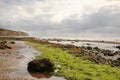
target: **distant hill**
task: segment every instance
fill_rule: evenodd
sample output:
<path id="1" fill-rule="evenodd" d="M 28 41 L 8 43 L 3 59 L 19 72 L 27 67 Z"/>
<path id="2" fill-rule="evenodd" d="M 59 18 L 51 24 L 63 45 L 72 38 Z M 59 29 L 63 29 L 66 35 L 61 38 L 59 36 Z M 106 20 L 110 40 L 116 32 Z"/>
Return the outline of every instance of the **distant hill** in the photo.
<path id="1" fill-rule="evenodd" d="M 15 31 L 7 29 L 1 29 L 0 27 L 0 36 L 28 36 L 28 34 L 24 32 L 19 31 Z"/>

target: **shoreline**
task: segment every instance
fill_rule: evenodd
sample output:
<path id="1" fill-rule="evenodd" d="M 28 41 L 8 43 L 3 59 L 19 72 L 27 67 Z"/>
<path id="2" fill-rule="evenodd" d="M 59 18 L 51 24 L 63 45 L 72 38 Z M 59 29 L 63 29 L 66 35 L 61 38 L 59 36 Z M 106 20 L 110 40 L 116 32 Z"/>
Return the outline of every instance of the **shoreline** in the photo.
<path id="1" fill-rule="evenodd" d="M 117 80 L 117 78 L 120 78 L 118 75 L 119 74 L 114 74 L 110 71 L 113 70 L 114 72 L 115 73 L 120 72 L 118 68 L 116 67 L 112 67 L 109 65 L 105 63 L 101 64 L 97 64 L 89 60 L 89 57 L 91 60 L 95 60 L 102 59 L 103 61 L 101 62 L 104 62 L 104 60 L 101 58 L 94 55 L 91 55 L 91 58 L 90 55 L 88 52 L 83 52 L 85 51 L 81 50 L 82 48 L 82 47 L 77 47 L 70 45 L 61 45 L 50 43 L 46 41 L 41 41 L 34 39 L 26 39 L 22 41 L 28 41 L 33 43 L 33 45 L 31 44 L 28 45 L 27 50 L 23 50 L 25 53 L 30 53 L 31 51 L 29 52 L 29 48 L 31 50 L 32 48 L 31 46 L 38 51 L 43 53 L 42 55 L 37 57 L 39 60 L 40 56 L 41 58 L 45 58 L 45 57 L 49 58 L 55 62 L 56 63 L 58 63 L 56 66 L 56 69 L 61 69 L 58 71 L 59 72 L 54 74 L 57 76 L 65 77 L 65 79 L 71 79 L 75 78 L 77 79 L 81 79 L 83 78 L 78 78 L 81 77 L 83 75 L 84 75 L 83 79 L 87 79 L 85 78 L 91 79 L 98 78 L 95 75 L 99 74 L 97 73 L 96 72 L 94 76 L 94 71 L 96 71 L 96 69 L 100 74 L 100 76 L 99 77 L 104 78 L 104 76 L 102 76 L 103 73 L 106 74 L 110 73 L 111 77 L 113 75 L 115 80 Z M 24 76 L 14 76 L 13 72 L 14 74 L 17 70 L 19 75 L 19 71 L 18 68 L 15 68 L 14 65 L 18 65 L 22 59 L 24 59 L 26 58 L 19 54 L 19 50 L 20 50 L 26 47 L 24 47 L 16 44 L 12 44 L 11 47 L 12 47 L 11 51 L 6 49 L 5 51 L 0 51 L 1 52 L 0 57 L 0 61 L 3 63 L 0 63 L 1 64 L 2 64 L 0 68 L 0 72 L 4 74 L 0 74 L 0 79 L 7 80 L 14 80 L 12 79 L 21 80 L 27 80 L 32 79 L 34 78 L 21 74 Z M 71 73 L 72 73 L 73 72 L 76 74 L 67 75 Z M 80 56 L 85 56 L 86 59 L 82 59 L 84 58 Z M 87 71 L 87 72 L 85 71 L 90 69 L 91 71 L 92 72 Z M 82 73 L 80 75 L 79 73 L 82 69 Z M 93 77 L 90 77 L 90 75 L 86 75 L 88 74 L 91 74 Z M 59 64 L 62 66 L 61 68 L 59 65 Z M 99 72 L 101 70 L 102 68 L 102 72 Z M 108 72 L 103 72 L 106 70 Z M 24 65 L 23 63 L 21 66 Z M 83 49 L 87 49 L 85 48 L 83 48 Z M 94 66 L 94 68 L 91 67 Z M 88 73 L 87 74 L 83 74 L 86 73 Z M 12 53 L 7 53 L 10 52 Z M 60 70 L 60 75 L 59 73 Z M 40 79 L 42 80 L 42 78 Z M 107 79 L 106 77 L 105 79 Z M 49 80 L 48 78 L 47 80 Z M 98 49 L 99 51 L 99 48 Z"/>
<path id="2" fill-rule="evenodd" d="M 38 53 L 40 57 L 41 53 L 41 52 L 38 51 L 34 48 L 35 47 L 27 44 L 23 41 L 15 41 L 15 44 L 13 44 L 7 45 L 9 46 L 13 49 L 7 49 L 0 51 L 0 73 L 3 73 L 1 74 L 0 75 L 0 80 L 44 80 L 42 79 L 47 80 L 66 80 L 61 77 L 54 76 L 50 76 L 49 78 L 46 77 L 36 78 L 40 75 L 38 74 L 34 74 L 34 76 L 28 72 L 27 68 L 28 62 L 29 62 L 35 59 L 38 55 Z M 10 42 L 12 41 L 8 41 L 6 42 Z"/>
<path id="3" fill-rule="evenodd" d="M 18 65 L 21 60 L 24 56 L 19 54 L 19 50 L 20 50 L 25 47 L 21 46 L 14 44 L 12 44 L 8 43 L 12 41 L 7 41 L 8 44 L 6 45 L 8 45 L 13 49 L 8 49 L 0 50 L 0 73 L 3 73 L 1 74 L 0 75 L 0 80 L 12 80 L 17 78 L 12 77 L 11 74 L 16 71 L 18 71 L 17 68 L 13 67 L 17 65 Z"/>
<path id="4" fill-rule="evenodd" d="M 109 40 L 93 40 L 85 39 L 87 40 L 79 39 L 61 39 L 63 38 L 59 39 L 60 38 L 56 39 L 58 38 L 53 39 L 55 38 L 50 39 L 52 38 L 45 39 L 43 38 L 38 38 L 30 36 L 0 36 L 0 39 L 3 40 L 21 40 L 30 39 L 37 40 L 41 40 L 45 41 L 43 40 L 48 41 L 69 41 L 82 42 L 92 42 L 103 43 L 107 43 L 120 44 L 120 41 L 116 41 L 112 40 L 113 41 Z"/>

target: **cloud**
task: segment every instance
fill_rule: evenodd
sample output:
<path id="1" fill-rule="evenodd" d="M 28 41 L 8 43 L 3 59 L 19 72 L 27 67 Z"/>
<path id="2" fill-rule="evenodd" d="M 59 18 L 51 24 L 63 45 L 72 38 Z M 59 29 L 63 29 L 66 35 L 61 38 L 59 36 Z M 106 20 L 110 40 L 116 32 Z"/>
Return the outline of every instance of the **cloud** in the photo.
<path id="1" fill-rule="evenodd" d="M 93 38 L 98 37 L 96 38 L 113 37 L 118 38 L 120 33 L 120 27 L 119 29 L 120 23 L 119 25 L 120 17 L 120 5 L 119 7 L 120 1 L 118 0 L 11 0 L 0 0 L 0 25 L 1 28 L 7 28 L 15 30 L 21 30 L 30 33 L 30 35 L 39 36 L 59 37 L 82 37 Z"/>
<path id="2" fill-rule="evenodd" d="M 99 11 L 90 15 L 84 15 L 82 19 L 80 18 L 76 19 L 70 18 L 63 21 L 63 25 L 65 25 L 70 28 L 71 28 L 71 31 L 69 32 L 79 33 L 81 35 L 85 34 L 90 35 L 86 37 L 89 37 L 91 35 L 92 37 L 92 34 L 96 34 L 96 36 L 103 37 L 120 37 L 120 23 L 119 25 L 120 19 L 120 6 L 115 7 L 113 6 L 110 7 L 110 5 L 108 8 L 104 8 L 104 7 L 100 9 L 99 10 Z M 71 27 L 75 26 L 74 27 L 74 28 Z"/>

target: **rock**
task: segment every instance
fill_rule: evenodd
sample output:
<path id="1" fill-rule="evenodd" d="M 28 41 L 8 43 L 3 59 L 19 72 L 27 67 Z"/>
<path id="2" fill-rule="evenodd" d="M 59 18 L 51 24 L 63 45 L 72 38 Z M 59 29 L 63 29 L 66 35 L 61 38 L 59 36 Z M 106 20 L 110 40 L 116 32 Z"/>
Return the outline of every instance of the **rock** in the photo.
<path id="1" fill-rule="evenodd" d="M 4 45 L 0 45 L 0 49 L 5 49 Z"/>
<path id="2" fill-rule="evenodd" d="M 120 46 L 116 46 L 116 48 L 120 49 Z"/>
<path id="3" fill-rule="evenodd" d="M 116 59 L 119 61 L 120 61 L 120 58 Z"/>
<path id="4" fill-rule="evenodd" d="M 99 50 L 99 48 L 97 47 L 95 47 L 92 49 Z"/>
<path id="5" fill-rule="evenodd" d="M 92 45 L 89 43 L 85 44 L 88 45 Z"/>
<path id="6" fill-rule="evenodd" d="M 0 42 L 0 44 L 6 44 L 7 42 L 8 41 L 4 41 Z"/>
<path id="7" fill-rule="evenodd" d="M 101 52 L 105 55 L 103 56 L 113 56 L 116 55 L 109 50 L 104 50 Z"/>
<path id="8" fill-rule="evenodd" d="M 11 47 L 7 45 L 7 41 L 3 41 L 1 42 L 0 43 L 0 49 L 13 49 Z"/>
<path id="9" fill-rule="evenodd" d="M 13 49 L 11 47 L 4 44 L 2 44 L 1 46 L 0 44 L 0 49 Z"/>
<path id="10" fill-rule="evenodd" d="M 70 49 L 71 48 L 75 48 L 76 46 L 69 44 L 65 45 L 61 45 L 62 48 L 66 48 Z"/>
<path id="11" fill-rule="evenodd" d="M 15 42 L 11 42 L 11 44 L 15 44 Z"/>
<path id="12" fill-rule="evenodd" d="M 92 55 L 90 55 L 85 58 L 85 59 L 89 60 L 98 64 L 108 64 L 109 62 L 109 60 L 105 59 L 100 56 Z"/>
<path id="13" fill-rule="evenodd" d="M 112 53 L 108 53 L 104 54 L 104 56 L 114 56 L 116 54 Z"/>
<path id="14" fill-rule="evenodd" d="M 28 63 L 28 71 L 30 72 L 34 72 L 47 73 L 54 72 L 54 67 L 53 69 L 54 65 L 48 58 L 44 58 L 40 60 L 34 60 Z"/>
<path id="15" fill-rule="evenodd" d="M 93 47 L 89 46 L 88 45 L 87 50 L 92 50 L 92 48 Z"/>
<path id="16" fill-rule="evenodd" d="M 115 51 L 114 53 L 115 55 L 119 54 L 120 56 L 120 51 Z"/>
<path id="17" fill-rule="evenodd" d="M 70 43 L 75 43 L 73 41 Z"/>
<path id="18" fill-rule="evenodd" d="M 8 49 L 12 49 L 12 47 L 8 46 L 5 47 Z"/>
<path id="19" fill-rule="evenodd" d="M 57 42 L 61 42 L 61 40 L 57 40 Z"/>
<path id="20" fill-rule="evenodd" d="M 79 40 L 75 40 L 75 42 L 79 42 Z"/>
<path id="21" fill-rule="evenodd" d="M 115 66 L 120 67 L 120 58 L 119 58 L 116 60 L 112 61 L 110 65 L 114 67 Z"/>

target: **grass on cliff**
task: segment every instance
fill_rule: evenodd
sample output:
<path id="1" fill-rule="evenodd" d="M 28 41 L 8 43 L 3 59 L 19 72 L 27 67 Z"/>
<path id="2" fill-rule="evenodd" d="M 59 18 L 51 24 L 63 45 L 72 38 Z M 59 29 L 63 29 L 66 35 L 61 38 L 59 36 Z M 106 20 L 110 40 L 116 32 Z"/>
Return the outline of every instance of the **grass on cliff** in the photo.
<path id="1" fill-rule="evenodd" d="M 55 64 L 55 69 L 60 71 L 54 72 L 54 75 L 65 77 L 68 80 L 120 80 L 120 69 L 113 67 L 112 67 L 108 65 L 102 65 L 96 64 L 88 60 L 83 60 L 79 57 L 76 57 L 72 54 L 67 53 L 62 50 L 59 48 L 55 48 L 49 47 L 53 45 L 49 44 L 51 45 L 45 45 L 37 43 L 31 42 L 27 42 L 36 48 L 37 50 L 42 52 L 43 53 L 42 55 L 37 57 L 39 59 L 44 58 L 48 58 L 54 62 Z"/>

